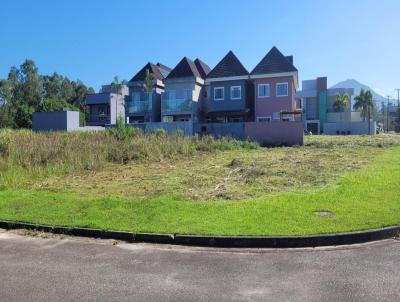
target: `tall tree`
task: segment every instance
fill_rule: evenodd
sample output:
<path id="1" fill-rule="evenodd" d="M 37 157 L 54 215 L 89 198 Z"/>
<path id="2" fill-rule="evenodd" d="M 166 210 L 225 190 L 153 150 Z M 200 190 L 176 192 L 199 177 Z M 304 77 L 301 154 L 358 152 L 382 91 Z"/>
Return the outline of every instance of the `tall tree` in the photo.
<path id="1" fill-rule="evenodd" d="M 354 98 L 355 102 L 353 108 L 356 110 L 361 110 L 361 115 L 363 116 L 363 120 L 364 122 L 368 116 L 368 132 L 370 135 L 370 127 L 371 111 L 374 109 L 375 103 L 373 99 L 373 96 L 370 90 L 364 91 L 366 90 L 361 89 L 360 94 Z"/>
<path id="2" fill-rule="evenodd" d="M 20 73 L 19 71 L 20 80 L 21 84 L 22 82 L 24 102 L 28 105 L 34 108 L 38 108 L 44 97 L 44 92 L 42 79 L 38 73 L 38 69 L 35 64 L 32 60 L 26 60 L 20 67 Z"/>
<path id="3" fill-rule="evenodd" d="M 336 112 L 343 112 L 349 106 L 350 102 L 350 97 L 348 93 L 345 93 L 342 95 L 338 93 L 336 93 L 336 101 L 333 105 Z M 342 115 L 341 118 L 342 120 Z"/>
<path id="4" fill-rule="evenodd" d="M 153 87 L 153 85 L 154 75 L 148 70 L 150 69 L 146 69 L 146 73 L 144 81 L 144 85 L 147 92 L 151 92 Z"/>
<path id="5" fill-rule="evenodd" d="M 361 89 L 360 94 L 354 98 L 355 102 L 353 108 L 356 110 L 361 110 L 361 114 L 363 118 L 364 122 L 368 116 L 368 112 L 371 110 L 369 109 L 374 107 L 374 103 L 372 94 L 370 90 L 364 91 L 366 90 Z"/>
<path id="6" fill-rule="evenodd" d="M 334 108 L 336 112 L 341 112 L 349 106 L 350 102 L 350 97 L 348 93 L 343 93 L 345 94 L 341 95 L 338 93 L 336 93 L 336 101 L 334 104 Z"/>
<path id="7" fill-rule="evenodd" d="M 0 79 L 0 127 L 28 127 L 31 123 L 31 113 L 34 111 L 42 111 L 46 107 L 59 108 L 53 104 L 64 104 L 61 106 L 78 109 L 84 113 L 85 109 L 85 98 L 87 93 L 94 93 L 93 89 L 86 86 L 83 82 L 79 81 L 74 82 L 56 72 L 50 75 L 40 75 L 38 69 L 32 60 L 26 60 L 18 67 L 11 67 L 7 79 Z M 51 100 L 44 106 L 43 102 L 49 99 Z"/>

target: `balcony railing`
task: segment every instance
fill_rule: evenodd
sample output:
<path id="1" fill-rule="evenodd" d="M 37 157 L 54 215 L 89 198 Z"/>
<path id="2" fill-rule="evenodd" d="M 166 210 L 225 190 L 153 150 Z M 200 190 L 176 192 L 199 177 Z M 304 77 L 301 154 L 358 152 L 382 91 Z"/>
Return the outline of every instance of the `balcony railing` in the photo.
<path id="1" fill-rule="evenodd" d="M 152 111 L 152 92 L 139 92 L 141 93 L 136 93 L 132 95 L 130 100 L 127 105 L 128 113 L 139 113 Z"/>
<path id="2" fill-rule="evenodd" d="M 188 112 L 192 110 L 192 106 L 193 100 L 191 91 L 182 91 L 178 94 L 170 92 L 169 93 L 168 91 L 163 93 L 162 98 L 162 111 L 175 112 Z"/>

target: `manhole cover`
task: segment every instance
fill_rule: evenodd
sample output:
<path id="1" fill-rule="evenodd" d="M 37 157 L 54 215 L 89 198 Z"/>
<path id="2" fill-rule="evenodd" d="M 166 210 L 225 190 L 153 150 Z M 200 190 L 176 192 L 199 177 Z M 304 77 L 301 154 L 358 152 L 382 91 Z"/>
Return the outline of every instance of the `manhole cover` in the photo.
<path id="1" fill-rule="evenodd" d="M 333 217 L 334 215 L 334 213 L 329 211 L 317 211 L 313 213 L 316 215 L 322 217 Z"/>

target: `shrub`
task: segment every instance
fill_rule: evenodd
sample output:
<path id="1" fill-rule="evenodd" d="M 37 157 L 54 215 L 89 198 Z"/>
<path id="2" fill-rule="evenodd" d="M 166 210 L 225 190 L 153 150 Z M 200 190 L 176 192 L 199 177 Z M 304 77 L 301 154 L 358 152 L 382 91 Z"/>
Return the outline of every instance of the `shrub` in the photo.
<path id="1" fill-rule="evenodd" d="M 4 156 L 2 157 L 8 156 L 9 152 L 9 146 L 11 141 L 9 137 L 4 135 L 5 136 L 0 136 L 0 156 Z"/>
<path id="2" fill-rule="evenodd" d="M 158 128 L 155 133 L 157 136 L 165 136 L 166 134 L 166 133 L 165 129 L 161 128 Z"/>
<path id="3" fill-rule="evenodd" d="M 116 126 L 111 128 L 107 128 L 107 133 L 112 136 L 119 140 L 127 140 L 135 136 L 137 136 L 141 134 L 141 130 L 138 128 L 127 126 L 126 125 L 122 116 L 120 116 L 117 120 Z"/>

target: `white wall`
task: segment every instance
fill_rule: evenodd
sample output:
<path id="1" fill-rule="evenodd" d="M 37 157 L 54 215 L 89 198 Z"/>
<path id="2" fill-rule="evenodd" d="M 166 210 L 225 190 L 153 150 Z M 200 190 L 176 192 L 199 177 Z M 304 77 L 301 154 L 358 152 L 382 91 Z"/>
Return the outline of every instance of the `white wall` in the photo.
<path id="1" fill-rule="evenodd" d="M 121 116 L 124 120 L 125 122 L 125 97 L 124 95 L 116 94 L 112 93 L 111 95 L 110 93 L 110 124 L 116 124 L 117 118 Z"/>
<path id="2" fill-rule="evenodd" d="M 368 134 L 368 123 L 367 121 L 365 122 L 346 122 L 328 123 L 324 123 L 324 134 L 331 135 L 336 135 L 338 130 L 340 132 L 344 132 L 347 134 L 348 130 L 353 135 L 359 135 Z M 372 121 L 371 123 L 370 121 L 370 126 L 371 134 L 375 134 L 376 132 L 376 123 Z"/>

